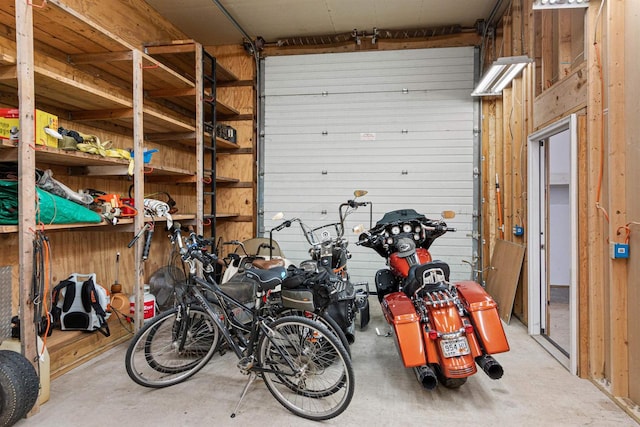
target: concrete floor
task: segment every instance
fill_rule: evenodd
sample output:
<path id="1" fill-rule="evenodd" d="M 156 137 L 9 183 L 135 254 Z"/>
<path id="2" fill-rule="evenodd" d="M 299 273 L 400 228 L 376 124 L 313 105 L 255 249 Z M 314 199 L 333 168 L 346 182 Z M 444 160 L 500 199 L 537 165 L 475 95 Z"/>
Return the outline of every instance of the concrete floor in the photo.
<path id="1" fill-rule="evenodd" d="M 375 328 L 387 331 L 377 301 L 372 299 L 372 320 L 367 330 L 358 332 L 351 351 L 356 375 L 356 390 L 350 406 L 341 416 L 322 424 L 346 426 L 432 425 L 517 426 L 637 426 L 636 422 L 590 382 L 573 376 L 526 333 L 526 328 L 514 318 L 505 328 L 512 351 L 495 356 L 504 367 L 505 375 L 501 380 L 493 381 L 480 371 L 457 391 L 439 387 L 433 391 L 423 390 L 411 370 L 403 368 L 392 338 L 376 336 Z M 36 415 L 18 422 L 17 427 L 49 426 L 53 427 L 132 426 L 309 426 L 318 424 L 292 415 L 271 396 L 262 381 L 256 381 L 245 398 L 235 419 L 229 418 L 247 379 L 237 371 L 235 355 L 215 356 L 207 367 L 186 382 L 169 388 L 153 390 L 136 385 L 126 374 L 123 360 L 127 344 L 123 344 L 51 382 L 51 396 Z"/>

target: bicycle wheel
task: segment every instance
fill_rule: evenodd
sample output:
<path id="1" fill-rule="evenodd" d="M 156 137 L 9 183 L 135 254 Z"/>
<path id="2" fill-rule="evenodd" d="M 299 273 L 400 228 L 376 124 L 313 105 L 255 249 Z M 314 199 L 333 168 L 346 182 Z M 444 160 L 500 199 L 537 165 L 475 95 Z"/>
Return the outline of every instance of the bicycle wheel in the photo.
<path id="1" fill-rule="evenodd" d="M 206 311 L 198 307 L 190 307 L 188 317 L 183 306 L 179 306 L 160 314 L 138 331 L 132 340 L 126 352 L 125 363 L 127 372 L 131 379 L 140 385 L 153 388 L 160 388 L 170 386 L 182 382 L 200 370 L 212 357 L 218 346 L 220 334 L 217 326 Z"/>
<path id="2" fill-rule="evenodd" d="M 319 321 L 323 324 L 333 333 L 338 337 L 349 355 L 351 357 L 350 349 L 350 345 L 343 330 L 340 327 L 334 319 L 325 312 L 320 313 L 287 308 L 283 308 L 278 314 L 279 317 L 288 316 L 300 316 Z"/>
<path id="3" fill-rule="evenodd" d="M 269 333 L 261 337 L 258 346 L 259 361 L 263 369 L 262 376 L 270 392 L 288 410 L 301 417 L 317 421 L 333 418 L 342 413 L 349 405 L 353 396 L 355 381 L 351 360 L 345 348 L 332 332 L 320 322 L 297 316 L 286 316 L 278 319 L 269 325 Z"/>

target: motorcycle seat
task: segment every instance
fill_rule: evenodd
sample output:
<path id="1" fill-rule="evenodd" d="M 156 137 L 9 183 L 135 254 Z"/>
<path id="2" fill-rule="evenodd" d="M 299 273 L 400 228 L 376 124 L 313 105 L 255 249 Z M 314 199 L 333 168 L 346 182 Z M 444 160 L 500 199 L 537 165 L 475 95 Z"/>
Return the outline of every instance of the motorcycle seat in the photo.
<path id="1" fill-rule="evenodd" d="M 283 280 L 287 274 L 285 267 L 275 267 L 273 268 L 264 270 L 260 269 L 250 269 L 245 271 L 246 277 L 256 281 L 260 290 L 272 290 L 281 285 Z"/>
<path id="2" fill-rule="evenodd" d="M 442 261 L 436 260 L 424 264 L 416 265 L 410 267 L 407 278 L 403 281 L 402 289 L 410 297 L 414 295 L 416 291 L 424 288 L 429 291 L 442 290 L 447 289 L 447 282 L 449 281 L 450 271 L 449 265 Z"/>
<path id="3" fill-rule="evenodd" d="M 269 269 L 277 267 L 285 267 L 285 263 L 284 259 L 275 258 L 270 260 L 262 259 L 255 259 L 251 262 L 253 266 L 259 269 Z"/>

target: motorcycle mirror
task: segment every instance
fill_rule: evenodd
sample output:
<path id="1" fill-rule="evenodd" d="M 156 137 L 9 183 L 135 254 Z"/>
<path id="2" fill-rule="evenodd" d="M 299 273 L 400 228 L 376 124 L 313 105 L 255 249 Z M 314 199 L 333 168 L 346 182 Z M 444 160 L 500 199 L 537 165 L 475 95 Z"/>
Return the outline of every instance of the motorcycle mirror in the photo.
<path id="1" fill-rule="evenodd" d="M 455 217 L 455 211 L 450 210 L 446 210 L 442 212 L 441 215 L 443 219 L 451 219 Z"/>
<path id="2" fill-rule="evenodd" d="M 363 224 L 359 224 L 355 226 L 352 228 L 354 234 L 361 234 L 367 230 Z"/>
<path id="3" fill-rule="evenodd" d="M 356 198 L 365 196 L 369 192 L 366 190 L 355 190 L 354 193 L 353 193 Z"/>
<path id="4" fill-rule="evenodd" d="M 272 218 L 272 220 L 277 221 L 275 220 L 280 220 L 284 218 L 284 213 L 282 212 L 277 212 Z"/>

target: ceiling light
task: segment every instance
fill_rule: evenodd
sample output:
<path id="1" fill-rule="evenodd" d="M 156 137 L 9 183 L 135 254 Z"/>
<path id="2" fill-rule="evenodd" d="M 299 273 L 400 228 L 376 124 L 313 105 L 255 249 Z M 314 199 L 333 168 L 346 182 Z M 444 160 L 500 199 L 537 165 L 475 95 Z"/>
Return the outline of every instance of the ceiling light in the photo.
<path id="1" fill-rule="evenodd" d="M 493 63 L 491 67 L 484 75 L 472 93 L 471 96 L 491 96 L 500 95 L 502 91 L 522 70 L 527 65 L 533 61 L 526 56 L 515 56 L 513 57 L 505 57 L 499 58 Z"/>
<path id="2" fill-rule="evenodd" d="M 573 8 L 585 8 L 589 6 L 589 0 L 533 0 L 533 10 L 548 9 Z"/>

